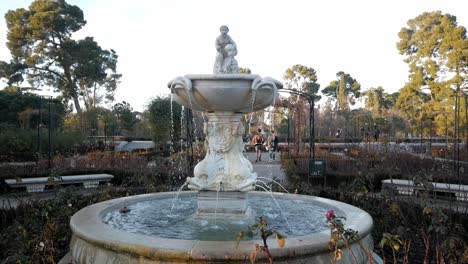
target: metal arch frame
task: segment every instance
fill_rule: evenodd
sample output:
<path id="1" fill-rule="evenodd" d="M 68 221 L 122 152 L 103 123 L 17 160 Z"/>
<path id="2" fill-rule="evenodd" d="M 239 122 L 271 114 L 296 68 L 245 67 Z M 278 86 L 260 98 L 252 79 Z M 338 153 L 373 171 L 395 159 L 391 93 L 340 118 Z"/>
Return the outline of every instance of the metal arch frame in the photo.
<path id="1" fill-rule="evenodd" d="M 315 125 L 314 121 L 315 119 L 315 110 L 314 112 L 315 100 L 316 96 L 301 92 L 294 88 L 292 89 L 282 89 L 277 91 L 279 92 L 283 92 L 300 96 L 308 100 L 309 106 L 309 159 L 311 160 L 315 159 Z M 310 165 L 309 168 L 310 170 Z"/>

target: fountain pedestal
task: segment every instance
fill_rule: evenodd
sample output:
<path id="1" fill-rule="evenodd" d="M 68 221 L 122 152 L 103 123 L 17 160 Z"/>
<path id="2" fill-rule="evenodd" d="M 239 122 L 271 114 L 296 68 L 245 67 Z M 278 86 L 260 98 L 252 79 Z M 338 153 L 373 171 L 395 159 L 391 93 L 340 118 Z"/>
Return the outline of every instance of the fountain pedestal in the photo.
<path id="1" fill-rule="evenodd" d="M 198 216 L 209 217 L 217 217 L 221 215 L 237 216 L 242 217 L 246 216 L 248 211 L 247 200 L 247 192 L 229 192 L 199 191 L 197 195 L 197 206 L 198 204 L 197 213 Z"/>
<path id="2" fill-rule="evenodd" d="M 242 114 L 229 112 L 215 112 L 213 113 L 207 113 L 208 120 L 204 125 L 207 147 L 207 153 L 204 159 L 195 166 L 193 178 L 188 178 L 189 188 L 194 190 L 229 191 L 249 191 L 254 189 L 257 178 L 257 174 L 253 170 L 253 166 L 243 155 L 244 144 L 242 138 L 244 131 L 244 127 L 241 121 Z"/>

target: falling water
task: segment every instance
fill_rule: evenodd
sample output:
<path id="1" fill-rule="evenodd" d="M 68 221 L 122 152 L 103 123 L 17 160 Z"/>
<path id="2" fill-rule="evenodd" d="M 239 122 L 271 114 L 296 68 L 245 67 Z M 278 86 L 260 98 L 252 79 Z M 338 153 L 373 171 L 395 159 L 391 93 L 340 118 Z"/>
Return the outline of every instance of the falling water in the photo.
<path id="1" fill-rule="evenodd" d="M 183 139 L 185 135 L 187 135 L 184 130 L 184 129 L 186 126 L 184 125 L 185 113 L 185 108 L 182 104 L 181 108 L 180 119 L 180 135 L 179 139 L 180 149 L 181 153 L 182 151 L 186 152 L 188 145 L 188 138 L 186 138 L 187 142 L 187 143 L 185 146 Z M 181 180 L 183 172 L 183 165 L 182 167 L 179 160 L 179 173 L 178 180 Z M 188 126 L 187 129 L 188 131 Z"/>
<path id="2" fill-rule="evenodd" d="M 263 184 L 263 187 L 267 188 L 270 193 L 272 191 L 272 187 L 267 184 L 267 183 L 260 180 L 256 180 L 256 183 L 259 183 Z M 254 186 L 259 187 L 261 186 L 256 184 L 256 185 Z"/>
<path id="3" fill-rule="evenodd" d="M 175 170 L 173 169 L 174 167 L 174 162 L 173 158 L 174 150 L 174 126 L 173 105 L 173 95 L 171 92 L 170 99 L 170 120 L 171 124 L 170 129 L 170 136 L 171 142 L 169 148 L 170 157 L 170 162 L 171 166 L 169 178 L 173 180 L 176 180 L 172 178 L 174 178 L 174 174 Z"/>
<path id="4" fill-rule="evenodd" d="M 215 205 L 214 218 L 214 224 L 216 228 L 217 225 L 217 215 L 218 203 L 219 191 L 220 193 L 222 183 L 220 181 L 219 186 L 219 187 L 217 191 L 216 192 L 216 201 Z"/>
<path id="5" fill-rule="evenodd" d="M 286 188 L 280 184 L 280 183 L 276 181 L 271 178 L 265 177 L 256 177 L 259 179 L 267 179 L 275 183 L 280 187 L 286 192 L 288 193 L 290 192 L 286 190 L 288 189 L 284 189 Z M 262 180 L 261 182 L 263 182 Z"/>
<path id="6" fill-rule="evenodd" d="M 284 212 L 279 204 L 275 198 L 272 192 L 267 190 L 266 188 L 260 185 L 255 185 L 255 186 L 260 188 L 264 190 L 266 192 L 270 194 L 270 196 L 273 200 L 279 209 L 281 214 L 283 218 L 287 224 L 289 229 L 292 230 L 291 226 L 289 222 L 284 214 Z"/>
<path id="7" fill-rule="evenodd" d="M 183 152 L 187 153 L 189 144 L 189 140 L 188 133 L 189 129 L 188 125 L 184 125 L 186 116 L 186 109 L 182 104 L 181 108 L 180 121 L 180 147 L 180 151 Z M 183 175 L 185 174 L 185 171 L 182 169 L 186 166 L 181 166 L 180 159 L 179 162 L 179 166 L 180 172 L 177 180 L 181 180 Z M 185 145 L 184 143 L 184 136 L 186 140 Z"/>
<path id="8" fill-rule="evenodd" d="M 170 99 L 170 117 L 171 125 L 170 132 L 171 142 L 172 144 L 174 137 L 173 139 L 174 129 L 174 125 L 173 108 L 173 95 L 171 92 Z"/>
<path id="9" fill-rule="evenodd" d="M 197 138 L 196 136 L 197 134 L 197 127 L 195 115 L 195 110 L 192 109 L 191 114 L 192 119 L 193 131 L 191 133 L 193 134 L 193 138 L 195 139 L 196 142 Z"/>
<path id="10" fill-rule="evenodd" d="M 170 216 L 172 216 L 172 213 L 175 206 L 177 200 L 180 194 L 180 193 L 184 187 L 188 185 L 188 182 L 185 182 L 177 191 L 172 202 L 172 204 L 170 212 Z"/>
<path id="11" fill-rule="evenodd" d="M 194 109 L 190 92 L 187 88 L 186 90 L 187 96 L 190 107 L 189 108 L 193 110 L 191 111 L 194 111 L 193 108 Z M 196 134 L 196 125 L 195 114 L 192 112 L 192 117 L 193 131 L 192 131 L 195 136 Z M 202 115 L 203 121 L 205 121 L 204 116 L 202 111 Z M 187 126 L 187 130 L 189 129 Z"/>
<path id="12" fill-rule="evenodd" d="M 250 136 L 250 134 L 251 126 L 253 122 L 253 117 L 254 109 L 253 111 L 255 101 L 256 99 L 257 94 L 257 90 L 254 90 L 251 94 L 251 103 L 250 116 L 248 124 L 248 132 Z"/>
<path id="13" fill-rule="evenodd" d="M 187 127 L 184 125 L 185 113 L 185 107 L 183 106 L 181 106 L 180 121 L 180 138 L 179 138 L 181 146 L 181 152 L 182 150 L 183 143 L 184 133 L 185 135 L 184 127 Z"/>

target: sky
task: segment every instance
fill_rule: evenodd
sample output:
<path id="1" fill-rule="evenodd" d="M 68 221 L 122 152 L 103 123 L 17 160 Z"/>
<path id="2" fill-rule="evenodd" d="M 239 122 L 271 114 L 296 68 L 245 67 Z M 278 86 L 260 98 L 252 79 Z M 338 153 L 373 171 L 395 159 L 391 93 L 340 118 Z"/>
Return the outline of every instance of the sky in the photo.
<path id="1" fill-rule="evenodd" d="M 237 44 L 238 52 L 236 59 L 241 67 L 251 69 L 253 73 L 263 77 L 269 76 L 281 81 L 287 68 L 299 64 L 315 69 L 322 89 L 336 78 L 336 72 L 343 71 L 348 73 L 360 83 L 363 91 L 371 87 L 381 86 L 390 94 L 403 87 L 408 78 L 408 69 L 397 49 L 398 33 L 406 23 L 424 12 L 440 11 L 456 16 L 458 24 L 468 28 L 468 0 L 326 0 L 238 0 L 234 1 L 212 0 L 66 0 L 70 4 L 76 5 L 82 8 L 87 25 L 72 37 L 79 39 L 89 36 L 93 37 L 103 49 L 114 49 L 119 56 L 117 70 L 123 75 L 116 94 L 116 102 L 127 101 L 136 111 L 143 111 L 152 98 L 171 93 L 166 84 L 175 77 L 190 74 L 208 74 L 212 72 L 216 52 L 214 44 L 221 25 L 227 25 L 230 30 L 229 34 Z M 29 6 L 32 0 L 0 0 L 0 60 L 7 61 L 11 58 L 6 45 L 6 25 L 3 15 L 9 10 Z"/>

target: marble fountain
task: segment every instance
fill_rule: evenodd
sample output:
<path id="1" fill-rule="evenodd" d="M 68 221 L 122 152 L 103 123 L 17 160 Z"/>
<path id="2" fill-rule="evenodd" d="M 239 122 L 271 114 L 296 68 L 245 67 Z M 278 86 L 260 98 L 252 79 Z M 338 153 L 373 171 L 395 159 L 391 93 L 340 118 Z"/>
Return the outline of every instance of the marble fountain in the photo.
<path id="1" fill-rule="evenodd" d="M 272 227 L 286 236 L 286 245 L 281 249 L 273 239 L 269 242 L 269 250 L 276 263 L 330 263 L 334 256 L 328 247 L 330 230 L 325 220 L 327 210 L 334 210 L 335 214 L 346 217 L 345 226 L 358 232 L 358 238 L 353 240 L 349 248 L 344 248 L 341 263 L 354 263 L 349 250 L 350 248 L 359 263 L 367 263 L 367 256 L 361 248 L 374 248 L 370 233 L 373 225 L 371 216 L 359 208 L 343 203 L 318 197 L 293 194 L 269 192 L 265 185 L 261 184 L 249 160 L 244 157 L 242 136 L 244 129 L 241 119 L 242 115 L 261 110 L 273 103 L 282 84 L 273 78 L 249 74 L 239 74 L 237 63 L 234 57 L 237 53 L 237 46 L 228 33 L 226 26 L 220 28 L 221 34 L 216 40 L 217 54 L 213 74 L 191 74 L 175 78 L 167 84 L 175 101 L 193 110 L 205 112 L 206 119 L 204 125 L 207 153 L 204 159 L 196 165 L 193 177 L 188 177 L 186 183 L 190 191 L 156 193 L 115 199 L 95 204 L 82 209 L 71 218 L 70 225 L 73 233 L 70 252 L 73 263 L 246 263 L 256 244 L 262 244 L 259 236 L 244 236 L 238 244 L 236 234 L 256 222 L 259 216 L 265 216 Z M 268 263 L 267 255 L 258 253 L 256 263 Z M 123 207 L 130 209 L 125 214 L 120 211 Z M 254 191 L 259 188 L 267 191 Z"/>

